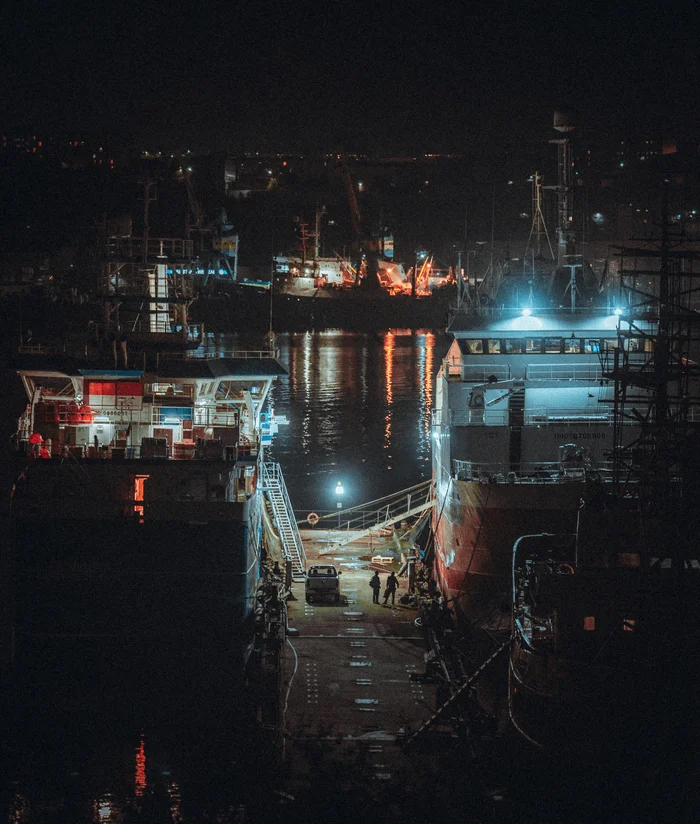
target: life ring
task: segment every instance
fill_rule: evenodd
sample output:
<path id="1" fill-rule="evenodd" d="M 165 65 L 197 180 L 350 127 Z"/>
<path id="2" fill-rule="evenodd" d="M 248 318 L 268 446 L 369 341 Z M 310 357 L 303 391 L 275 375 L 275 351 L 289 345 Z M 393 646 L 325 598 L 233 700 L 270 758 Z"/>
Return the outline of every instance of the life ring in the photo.
<path id="1" fill-rule="evenodd" d="M 319 517 L 315 512 L 311 512 L 307 517 L 307 521 L 311 526 L 315 526 L 319 521 Z"/>
<path id="2" fill-rule="evenodd" d="M 574 568 L 570 564 L 566 563 L 560 563 L 558 567 L 558 572 L 565 574 L 574 574 L 575 572 Z"/>

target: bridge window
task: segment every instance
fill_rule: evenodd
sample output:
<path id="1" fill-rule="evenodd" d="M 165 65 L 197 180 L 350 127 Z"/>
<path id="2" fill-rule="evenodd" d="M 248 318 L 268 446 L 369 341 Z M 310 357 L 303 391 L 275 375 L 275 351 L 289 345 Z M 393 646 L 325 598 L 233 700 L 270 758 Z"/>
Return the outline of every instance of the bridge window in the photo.
<path id="1" fill-rule="evenodd" d="M 480 339 L 468 339 L 464 341 L 465 349 L 466 354 L 479 354 L 483 353 L 483 341 Z"/>
<path id="2" fill-rule="evenodd" d="M 519 354 L 523 352 L 523 341 L 520 339 L 505 339 L 503 343 L 504 343 L 505 351 L 508 354 Z"/>
<path id="3" fill-rule="evenodd" d="M 564 342 L 564 349 L 565 353 L 570 354 L 576 354 L 581 353 L 582 349 L 582 343 L 581 339 L 575 338 L 566 338 Z"/>
<path id="4" fill-rule="evenodd" d="M 600 352 L 600 340 L 596 339 L 585 339 L 584 351 L 588 354 Z"/>
<path id="5" fill-rule="evenodd" d="M 491 354 L 500 354 L 501 350 L 501 343 L 500 339 L 488 339 L 487 343 L 488 345 L 488 352 Z"/>
<path id="6" fill-rule="evenodd" d="M 558 338 L 544 338 L 544 347 L 545 353 L 550 354 L 557 354 L 561 353 L 562 349 L 562 339 L 557 337 Z"/>
<path id="7" fill-rule="evenodd" d="M 525 338 L 525 350 L 527 354 L 538 354 L 542 352 L 542 339 Z"/>

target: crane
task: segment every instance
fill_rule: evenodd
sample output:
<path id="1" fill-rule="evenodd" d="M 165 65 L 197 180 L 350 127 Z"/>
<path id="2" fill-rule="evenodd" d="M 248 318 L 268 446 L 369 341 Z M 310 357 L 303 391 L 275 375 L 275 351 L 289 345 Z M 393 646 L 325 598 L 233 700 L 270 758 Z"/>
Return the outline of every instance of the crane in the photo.
<path id="1" fill-rule="evenodd" d="M 365 276 L 361 284 L 365 288 L 379 291 L 382 287 L 378 275 L 378 258 L 380 251 L 380 241 L 368 232 L 361 215 L 358 202 L 345 155 L 342 151 L 338 151 L 337 158 L 339 171 L 344 181 L 350 209 L 353 231 L 360 255 L 366 258 L 366 269 Z"/>

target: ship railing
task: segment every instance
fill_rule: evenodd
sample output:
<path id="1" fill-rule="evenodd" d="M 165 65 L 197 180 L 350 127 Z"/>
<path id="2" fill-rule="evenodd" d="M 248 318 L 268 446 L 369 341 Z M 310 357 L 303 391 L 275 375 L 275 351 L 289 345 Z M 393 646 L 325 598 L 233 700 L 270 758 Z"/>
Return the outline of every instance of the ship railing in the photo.
<path id="1" fill-rule="evenodd" d="M 151 460 L 156 459 L 181 460 L 206 459 L 219 459 L 232 463 L 239 462 L 246 464 L 258 457 L 258 443 L 239 443 L 235 445 L 221 445 L 221 450 L 215 454 L 207 454 L 206 445 L 215 441 L 205 441 L 201 453 L 197 452 L 198 443 L 191 441 L 184 441 L 155 447 L 136 443 L 124 446 L 108 445 L 95 446 L 86 444 L 55 446 L 52 458 L 57 459 L 68 458 L 76 460 L 87 459 Z M 21 442 L 16 454 L 29 454 L 30 448 L 26 442 Z"/>
<path id="2" fill-rule="evenodd" d="M 193 241 L 181 238 L 160 238 L 150 237 L 145 244 L 143 237 L 111 237 L 107 240 L 105 251 L 107 257 L 113 257 L 135 259 L 142 259 L 146 250 L 147 258 L 159 258 L 188 259 L 192 257 L 193 251 Z"/>
<path id="3" fill-rule="evenodd" d="M 452 417 L 450 409 L 443 409 L 433 408 L 431 411 L 431 428 L 439 428 L 444 425 L 448 427 L 451 423 Z"/>
<path id="4" fill-rule="evenodd" d="M 169 404 L 157 405 L 146 404 L 141 406 L 125 403 L 119 406 L 89 406 L 89 412 L 82 411 L 74 404 L 65 399 L 46 400 L 45 406 L 50 408 L 50 414 L 44 413 L 44 418 L 36 423 L 73 425 L 110 424 L 123 429 L 144 425 L 152 427 L 174 425 L 194 426 L 230 428 L 235 429 L 240 426 L 240 416 L 237 410 L 223 410 L 210 407 L 193 406 L 191 399 L 185 395 L 174 395 Z"/>
<path id="5" fill-rule="evenodd" d="M 577 466 L 562 461 L 540 462 L 521 462 L 516 472 L 511 463 L 483 463 L 453 459 L 451 463 L 452 469 L 452 477 L 456 480 L 486 483 L 526 483 L 545 484 L 558 483 L 573 480 L 584 479 L 588 473 L 594 472 L 598 478 L 604 481 L 612 478 L 613 467 L 611 462 L 601 462 L 589 467 L 583 465 Z"/>
<path id="6" fill-rule="evenodd" d="M 566 364 L 544 364 L 528 365 L 526 372 L 526 379 L 531 380 L 569 380 L 590 381 L 601 380 L 603 373 L 602 367 L 598 364 L 584 364 L 568 363 Z"/>
<path id="7" fill-rule="evenodd" d="M 67 350 L 65 344 L 48 345 L 36 344 L 20 344 L 17 348 L 17 353 L 32 355 L 55 355 L 64 354 Z"/>
<path id="8" fill-rule="evenodd" d="M 279 356 L 279 349 L 234 349 L 220 348 L 213 351 L 209 351 L 200 349 L 188 351 L 164 352 L 158 355 L 158 360 L 182 360 L 187 359 L 210 360 L 233 359 L 256 360 L 275 358 Z"/>
<path id="9" fill-rule="evenodd" d="M 569 424 L 584 425 L 609 424 L 615 419 L 612 408 L 600 407 L 578 407 L 574 408 L 552 407 L 535 407 L 525 410 L 522 423 L 527 426 L 540 426 Z M 453 426 L 505 427 L 511 424 L 509 409 L 475 407 L 471 408 L 443 410 L 433 410 L 431 422 L 432 427 Z M 689 414 L 688 420 L 692 422 L 694 418 L 700 420 L 700 410 L 693 410 L 693 414 Z M 621 422 L 625 425 L 635 425 L 637 421 L 631 418 L 623 418 Z"/>
<path id="10" fill-rule="evenodd" d="M 598 407 L 574 407 L 570 408 L 548 407 L 538 407 L 525 410 L 524 421 L 526 425 L 550 425 L 566 423 L 574 423 L 578 425 L 609 423 L 614 420 L 614 412 L 612 408 Z M 636 423 L 636 421 L 623 421 L 630 423 Z"/>
<path id="11" fill-rule="evenodd" d="M 511 379 L 511 367 L 506 364 L 482 364 L 466 363 L 464 358 L 451 357 L 443 359 L 443 372 L 449 379 L 472 383 L 487 383 L 492 376 L 496 377 L 498 381 Z"/>

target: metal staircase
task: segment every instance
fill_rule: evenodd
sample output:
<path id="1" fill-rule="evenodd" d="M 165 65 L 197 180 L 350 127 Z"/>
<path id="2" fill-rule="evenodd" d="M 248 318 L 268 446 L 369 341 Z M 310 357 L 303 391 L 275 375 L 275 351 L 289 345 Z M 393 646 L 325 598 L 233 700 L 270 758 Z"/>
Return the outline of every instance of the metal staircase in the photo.
<path id="1" fill-rule="evenodd" d="M 306 564 L 305 552 L 289 498 L 281 469 L 278 463 L 270 462 L 263 462 L 262 467 L 263 479 L 263 488 L 271 504 L 279 534 L 285 558 L 291 563 L 293 580 L 303 580 L 305 576 Z"/>
<path id="2" fill-rule="evenodd" d="M 510 470 L 519 474 L 521 470 L 522 444 L 522 431 L 524 423 L 525 397 L 525 392 L 524 388 L 518 388 L 510 395 L 509 402 L 509 413 L 510 435 L 509 448 Z"/>

